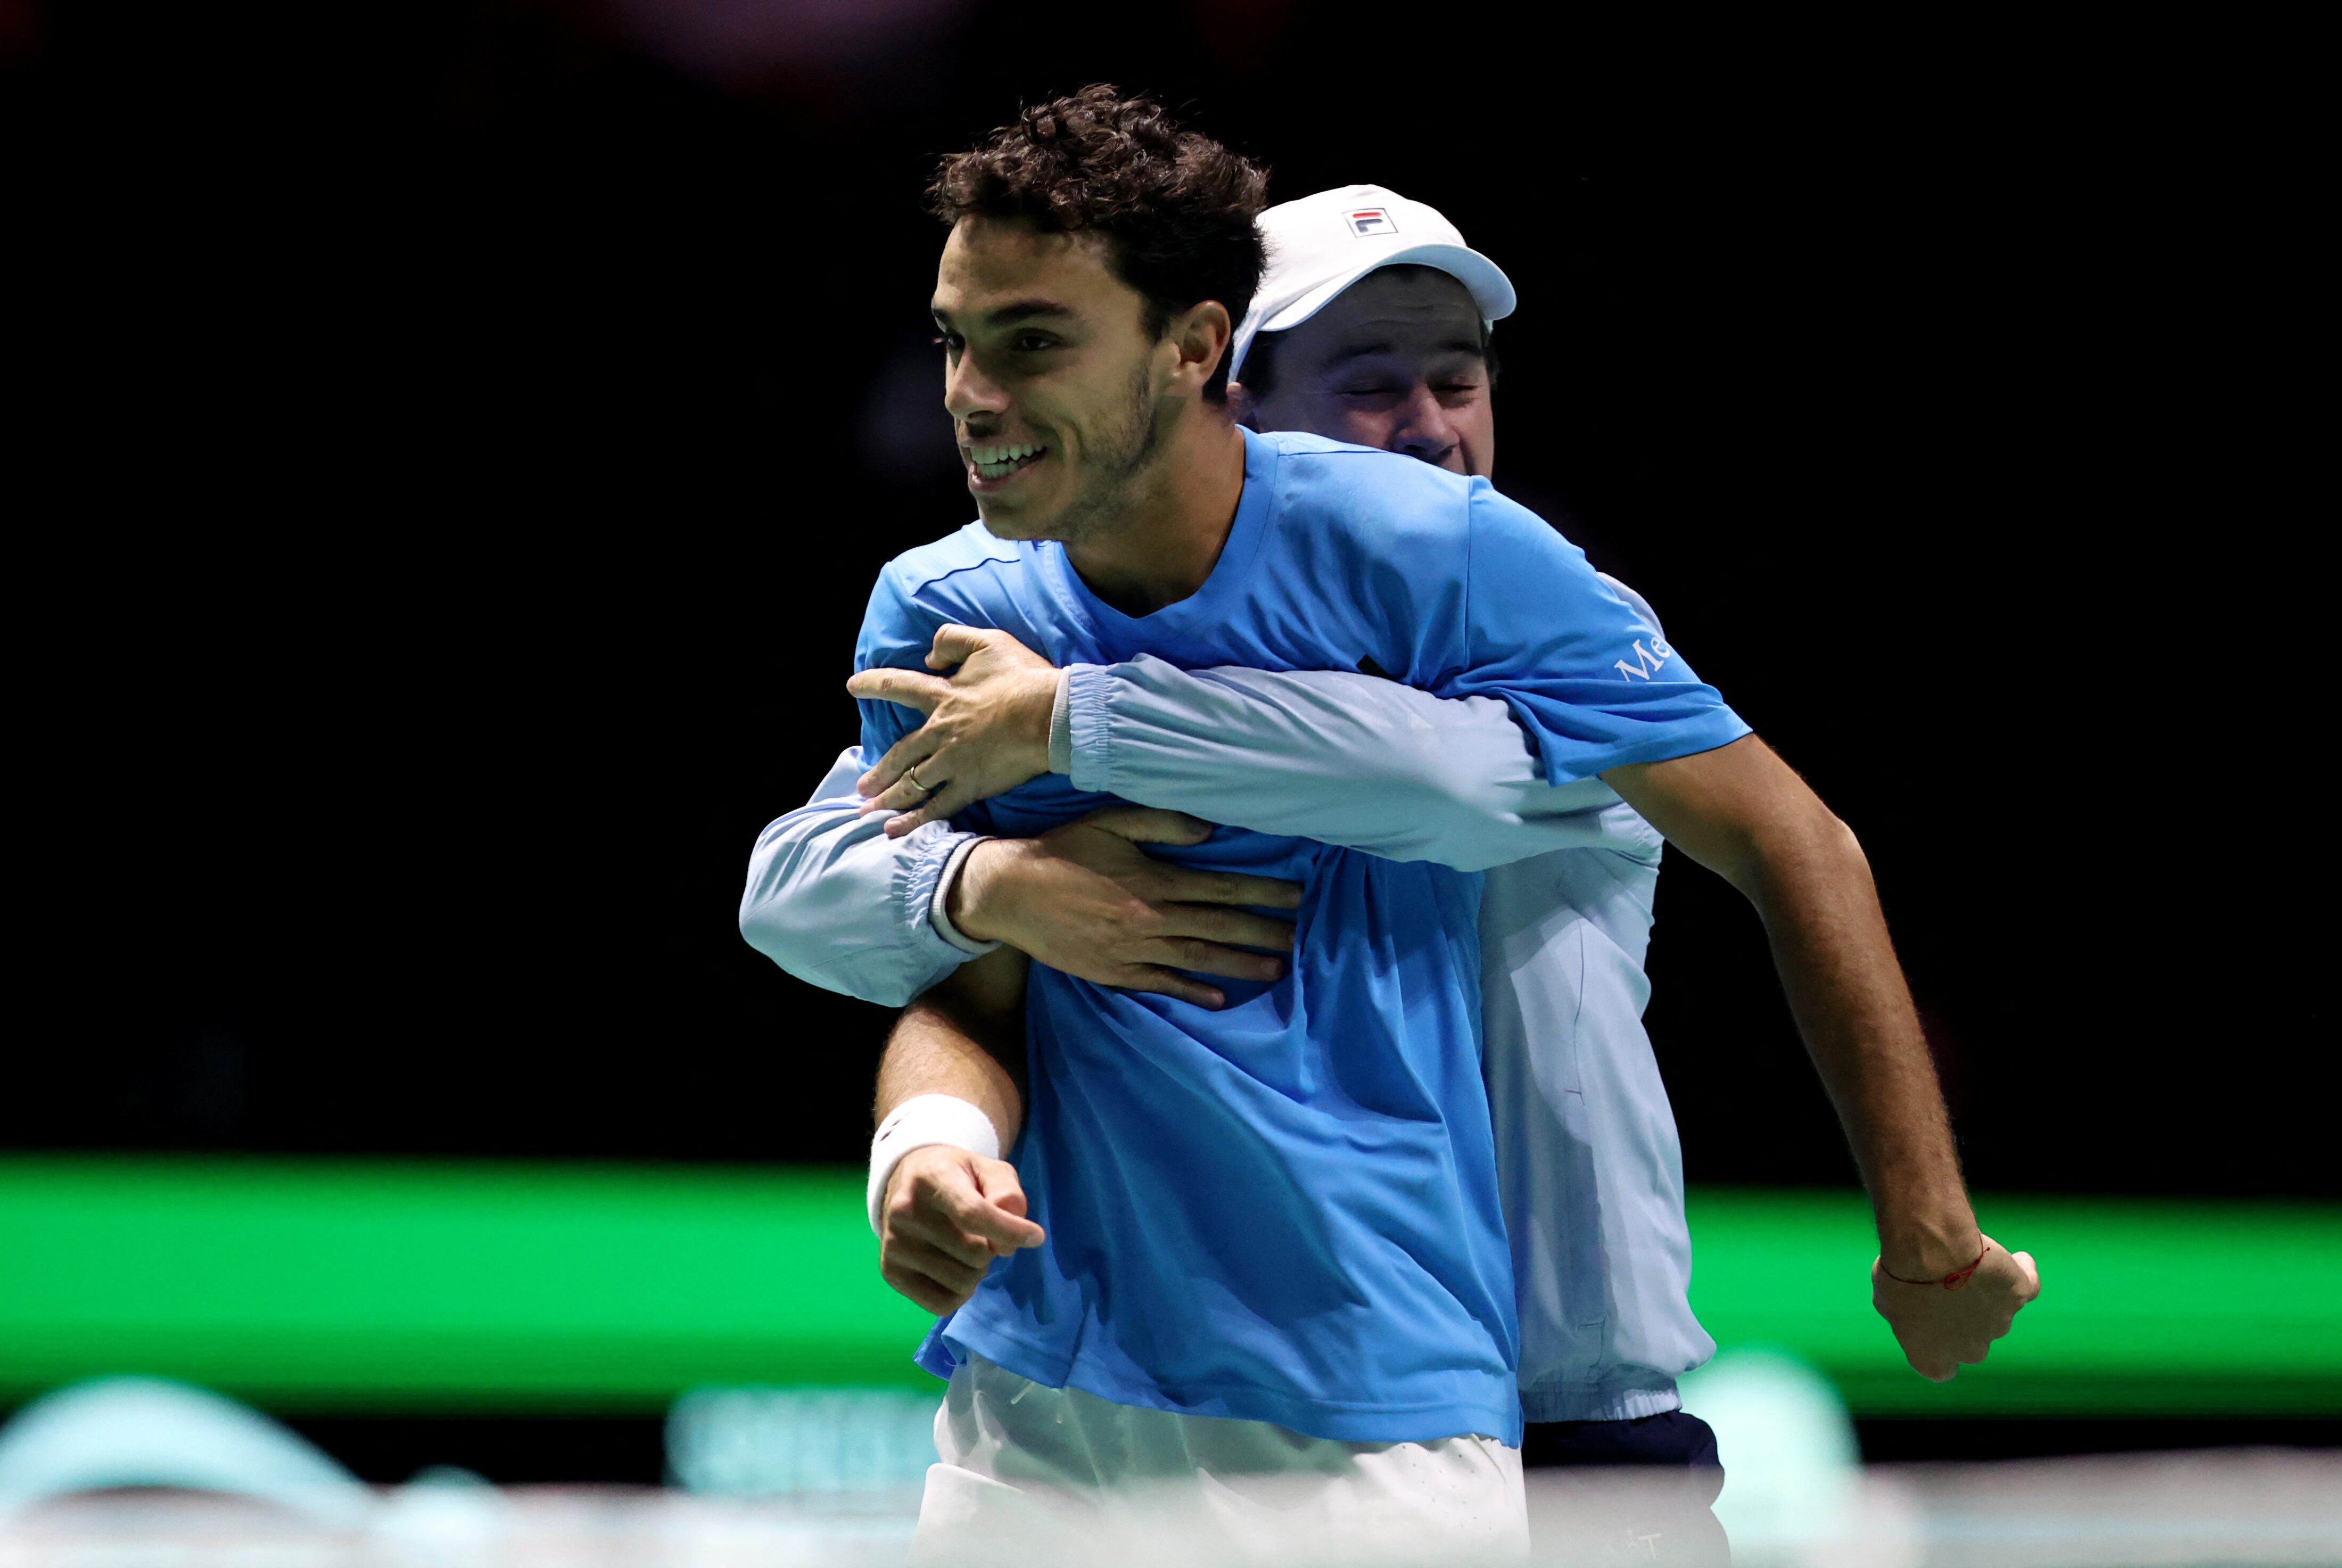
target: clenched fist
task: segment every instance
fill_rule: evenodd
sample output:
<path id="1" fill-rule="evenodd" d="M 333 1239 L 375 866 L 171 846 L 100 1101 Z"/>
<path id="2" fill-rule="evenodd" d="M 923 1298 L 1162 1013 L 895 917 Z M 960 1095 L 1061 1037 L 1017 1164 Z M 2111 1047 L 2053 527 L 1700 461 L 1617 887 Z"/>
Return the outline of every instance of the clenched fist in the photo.
<path id="1" fill-rule="evenodd" d="M 892 1171 L 881 1207 L 881 1273 L 891 1287 L 939 1317 L 954 1312 L 972 1296 L 995 1258 L 1041 1243 L 1046 1233 L 1026 1216 L 1026 1203 L 1014 1165 L 946 1144 L 928 1144 L 905 1154 Z"/>
<path id="2" fill-rule="evenodd" d="M 2016 1314 L 2040 1293 L 2039 1275 L 2033 1258 L 2027 1253 L 2011 1253 L 1983 1236 L 1983 1256 L 1971 1275 L 1948 1290 L 1941 1283 L 1911 1283 L 1887 1274 L 1881 1260 L 1873 1263 L 1874 1305 L 1886 1319 L 1913 1368 L 1932 1382 L 1951 1381 L 1961 1365 L 1984 1362 L 1991 1342 L 2008 1333 Z"/>

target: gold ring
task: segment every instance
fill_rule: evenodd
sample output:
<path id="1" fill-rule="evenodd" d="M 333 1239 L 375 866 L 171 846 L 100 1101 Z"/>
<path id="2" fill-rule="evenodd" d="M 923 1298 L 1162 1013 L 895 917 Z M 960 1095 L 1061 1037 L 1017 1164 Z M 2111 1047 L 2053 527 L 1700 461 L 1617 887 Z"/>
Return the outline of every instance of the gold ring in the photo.
<path id="1" fill-rule="evenodd" d="M 918 779 L 916 774 L 916 764 L 906 771 L 906 776 L 910 782 L 925 794 L 932 794 L 939 786 L 927 785 Z"/>

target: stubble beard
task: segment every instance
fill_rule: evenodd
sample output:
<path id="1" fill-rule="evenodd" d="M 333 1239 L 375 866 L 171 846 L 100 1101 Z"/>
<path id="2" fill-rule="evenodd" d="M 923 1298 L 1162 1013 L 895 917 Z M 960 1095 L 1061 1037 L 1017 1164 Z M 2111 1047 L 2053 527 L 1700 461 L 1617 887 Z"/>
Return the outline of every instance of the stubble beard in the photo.
<path id="1" fill-rule="evenodd" d="M 1091 476 L 1061 514 L 1050 535 L 1067 544 L 1085 544 L 1126 526 L 1132 510 L 1129 504 L 1140 475 L 1152 461 L 1160 443 L 1162 420 L 1151 390 L 1151 374 L 1143 365 L 1134 376 L 1124 402 L 1123 418 L 1115 426 L 1100 433 L 1105 438 L 1095 444 Z"/>

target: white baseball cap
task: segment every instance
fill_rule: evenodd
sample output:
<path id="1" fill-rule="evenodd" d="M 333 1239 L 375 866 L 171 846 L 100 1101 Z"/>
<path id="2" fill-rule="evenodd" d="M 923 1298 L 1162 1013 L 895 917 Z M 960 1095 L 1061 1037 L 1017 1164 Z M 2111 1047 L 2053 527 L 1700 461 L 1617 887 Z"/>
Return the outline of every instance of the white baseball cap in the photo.
<path id="1" fill-rule="evenodd" d="M 1256 219 L 1268 253 L 1266 270 L 1248 313 L 1237 328 L 1229 362 L 1231 377 L 1237 380 L 1246 354 L 1257 334 L 1297 327 L 1366 274 L 1390 265 L 1421 264 L 1447 273 L 1466 285 L 1486 325 L 1510 315 L 1517 305 L 1514 287 L 1495 263 L 1466 245 L 1459 231 L 1436 209 L 1377 185 L 1354 184 L 1266 208 Z"/>

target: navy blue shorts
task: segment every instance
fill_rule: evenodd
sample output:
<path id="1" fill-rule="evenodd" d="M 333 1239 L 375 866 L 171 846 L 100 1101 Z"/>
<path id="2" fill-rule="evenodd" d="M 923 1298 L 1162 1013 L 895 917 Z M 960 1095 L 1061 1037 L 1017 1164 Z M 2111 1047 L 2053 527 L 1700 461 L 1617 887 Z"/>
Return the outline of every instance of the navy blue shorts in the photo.
<path id="1" fill-rule="evenodd" d="M 1540 1563 L 1648 1563 L 1683 1568 L 1729 1568 L 1729 1542 L 1711 1509 L 1725 1480 L 1714 1432 L 1699 1418 L 1679 1411 L 1631 1420 L 1529 1423 L 1521 1452 L 1525 1467 L 1552 1473 L 1533 1483 L 1532 1531 Z M 1604 1473 L 1633 1466 L 1632 1487 L 1622 1491 L 1604 1486 Z M 1679 1487 L 1664 1483 L 1670 1477 L 1680 1477 Z"/>

